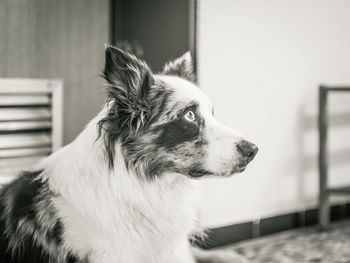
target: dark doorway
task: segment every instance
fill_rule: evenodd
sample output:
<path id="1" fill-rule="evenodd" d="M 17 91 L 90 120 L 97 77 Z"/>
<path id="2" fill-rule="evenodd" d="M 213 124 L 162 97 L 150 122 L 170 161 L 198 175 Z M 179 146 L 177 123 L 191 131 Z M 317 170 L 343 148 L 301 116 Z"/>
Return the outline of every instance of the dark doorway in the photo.
<path id="1" fill-rule="evenodd" d="M 170 59 L 175 58 L 190 50 L 192 54 L 194 61 L 196 61 L 196 0 L 111 0 L 111 43 L 133 52 L 147 61 L 155 72 L 160 71 L 166 61 Z"/>

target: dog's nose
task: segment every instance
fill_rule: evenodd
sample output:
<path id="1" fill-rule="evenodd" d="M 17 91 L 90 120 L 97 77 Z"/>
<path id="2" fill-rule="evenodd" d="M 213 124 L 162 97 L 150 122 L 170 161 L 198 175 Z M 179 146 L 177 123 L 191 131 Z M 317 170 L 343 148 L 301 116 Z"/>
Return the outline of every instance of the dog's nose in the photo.
<path id="1" fill-rule="evenodd" d="M 248 142 L 249 141 L 241 140 L 237 145 L 238 152 L 242 154 L 247 160 L 248 162 L 252 160 L 254 158 L 258 151 L 258 147 L 252 143 Z"/>

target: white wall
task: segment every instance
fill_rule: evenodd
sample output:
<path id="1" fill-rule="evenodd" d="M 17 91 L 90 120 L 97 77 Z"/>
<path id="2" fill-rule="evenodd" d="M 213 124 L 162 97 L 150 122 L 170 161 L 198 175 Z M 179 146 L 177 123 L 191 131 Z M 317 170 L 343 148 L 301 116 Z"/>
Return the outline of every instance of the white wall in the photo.
<path id="1" fill-rule="evenodd" d="M 198 64 L 200 85 L 213 101 L 217 118 L 244 134 L 259 146 L 260 150 L 256 158 L 246 172 L 229 179 L 210 179 L 203 181 L 203 206 L 202 217 L 206 226 L 214 227 L 288 212 L 311 207 L 316 204 L 318 183 L 317 166 L 317 154 L 318 140 L 316 127 L 317 105 L 317 92 L 319 83 L 332 84 L 350 84 L 350 0 L 296 0 L 292 1 L 272 0 L 199 0 L 198 23 Z M 340 125 L 332 129 L 330 136 L 331 164 L 331 185 L 338 185 L 350 181 L 350 94 L 346 96 L 332 96 L 330 106 L 334 113 L 348 113 L 348 115 L 338 115 Z"/>

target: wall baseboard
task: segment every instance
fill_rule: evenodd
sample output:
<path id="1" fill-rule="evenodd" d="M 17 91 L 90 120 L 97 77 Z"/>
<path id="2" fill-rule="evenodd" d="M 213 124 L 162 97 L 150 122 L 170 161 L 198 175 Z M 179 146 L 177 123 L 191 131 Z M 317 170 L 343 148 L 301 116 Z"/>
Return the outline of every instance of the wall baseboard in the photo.
<path id="1" fill-rule="evenodd" d="M 318 224 L 318 210 L 316 208 L 295 212 L 277 216 L 265 218 L 255 221 L 253 221 L 216 228 L 209 229 L 207 238 L 203 241 L 197 241 L 195 244 L 205 249 L 208 249 L 231 244 L 238 242 L 255 238 L 287 230 L 309 226 L 314 226 Z M 330 209 L 330 218 L 332 222 L 347 218 L 350 218 L 350 203 L 346 203 L 342 204 L 332 205 Z"/>

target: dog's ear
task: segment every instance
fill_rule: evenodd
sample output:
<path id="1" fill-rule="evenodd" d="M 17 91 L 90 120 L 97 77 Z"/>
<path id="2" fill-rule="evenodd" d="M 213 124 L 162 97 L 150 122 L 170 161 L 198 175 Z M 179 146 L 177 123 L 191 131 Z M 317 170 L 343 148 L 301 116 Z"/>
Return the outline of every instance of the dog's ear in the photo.
<path id="1" fill-rule="evenodd" d="M 111 46 L 106 46 L 105 53 L 105 66 L 103 74 L 108 83 L 108 99 L 114 102 L 116 106 L 115 112 L 118 117 L 119 128 L 123 128 L 127 126 L 131 129 L 135 128 L 136 132 L 141 127 L 147 118 L 149 105 L 147 99 L 150 89 L 154 82 L 153 75 L 151 71 L 145 62 L 126 52 L 118 48 Z"/>
<path id="2" fill-rule="evenodd" d="M 186 79 L 192 82 L 196 81 L 195 73 L 194 73 L 192 57 L 189 51 L 185 53 L 185 54 L 178 58 L 173 61 L 168 62 L 164 67 L 163 71 L 161 73 L 165 75 L 169 75 L 178 76 Z"/>

